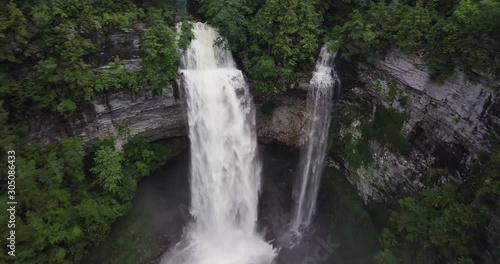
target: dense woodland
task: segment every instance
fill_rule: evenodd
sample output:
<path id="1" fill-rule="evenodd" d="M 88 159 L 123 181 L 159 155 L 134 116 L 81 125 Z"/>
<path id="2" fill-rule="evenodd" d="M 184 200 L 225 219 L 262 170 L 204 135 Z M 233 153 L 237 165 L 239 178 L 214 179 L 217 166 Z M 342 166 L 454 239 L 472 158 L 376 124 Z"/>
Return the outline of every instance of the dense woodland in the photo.
<path id="1" fill-rule="evenodd" d="M 0 0 L 0 160 L 6 160 L 6 150 L 16 150 L 18 216 L 16 224 L 18 253 L 16 263 L 79 263 L 93 246 L 104 239 L 117 218 L 127 212 L 135 192 L 137 181 L 186 147 L 187 142 L 177 141 L 169 146 L 149 143 L 142 137 L 132 137 L 122 151 L 115 150 L 112 137 L 106 140 L 92 140 L 85 143 L 75 138 L 64 139 L 58 144 L 42 146 L 27 145 L 28 121 L 36 113 L 56 113 L 67 118 L 84 102 L 99 94 L 123 89 L 135 92 L 147 89 L 160 89 L 176 78 L 178 55 L 176 46 L 175 3 L 167 1 L 129 0 L 118 1 L 104 0 L 26 1 Z M 286 91 L 290 84 L 311 72 L 320 47 L 328 42 L 347 60 L 365 60 L 370 62 L 383 58 L 387 51 L 394 48 L 410 53 L 421 53 L 437 78 L 445 78 L 457 67 L 462 67 L 473 78 L 476 71 L 495 73 L 500 72 L 500 0 L 437 0 L 379 1 L 355 0 L 199 0 L 188 2 L 188 11 L 194 19 L 206 20 L 217 27 L 226 40 L 218 43 L 233 51 L 240 65 L 254 85 L 258 96 L 269 98 Z M 374 258 L 375 263 L 492 263 L 500 258 L 500 250 L 486 247 L 484 225 L 487 220 L 480 209 L 494 207 L 500 197 L 500 150 L 485 156 L 471 173 L 471 180 L 464 186 L 445 185 L 402 199 L 392 207 L 386 225 L 381 228 L 381 249 Z M 96 71 L 91 57 L 100 52 L 96 40 L 113 31 L 124 31 L 142 27 L 143 71 L 122 70 L 119 56 L 108 62 L 114 72 Z M 184 23 L 179 41 L 179 48 L 186 47 L 192 37 L 189 24 Z M 6 205 L 6 185 L 0 187 L 0 204 Z M 6 166 L 1 166 L 0 171 L 2 182 L 6 182 Z M 5 263 L 6 254 L 0 254 L 0 262 Z M 5 223 L 7 216 L 1 215 L 0 223 Z M 1 224 L 0 233 L 4 234 L 6 226 Z"/>

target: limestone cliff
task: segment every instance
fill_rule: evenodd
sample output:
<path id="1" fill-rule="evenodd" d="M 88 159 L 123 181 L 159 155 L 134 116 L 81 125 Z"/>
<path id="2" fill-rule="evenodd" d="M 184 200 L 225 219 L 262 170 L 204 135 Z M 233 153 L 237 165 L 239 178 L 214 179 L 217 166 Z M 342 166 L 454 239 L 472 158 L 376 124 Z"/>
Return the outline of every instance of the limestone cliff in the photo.
<path id="1" fill-rule="evenodd" d="M 31 120 L 30 127 L 30 137 L 33 142 L 44 143 L 56 142 L 62 138 L 71 136 L 81 138 L 85 141 L 94 138 L 106 138 L 112 136 L 116 138 L 117 148 L 122 146 L 127 137 L 140 134 L 150 141 L 166 138 L 186 135 L 187 121 L 185 109 L 185 102 L 179 95 L 174 86 L 166 83 L 164 89 L 153 91 L 134 92 L 126 91 L 111 91 L 96 96 L 89 102 L 83 103 L 73 115 L 65 117 L 56 113 L 43 113 Z M 121 69 L 136 71 L 142 70 L 142 44 L 140 36 L 142 29 L 139 24 L 136 29 L 125 32 L 121 31 L 110 34 L 104 38 L 94 40 L 102 52 L 96 55 L 90 59 L 95 71 L 112 71 L 108 64 L 114 57 L 119 57 L 121 61 Z"/>
<path id="2" fill-rule="evenodd" d="M 135 93 L 128 91 L 110 91 L 94 97 L 90 102 L 83 103 L 74 114 L 66 117 L 56 113 L 42 113 L 30 121 L 30 139 L 34 142 L 44 144 L 56 142 L 65 137 L 79 137 L 86 141 L 93 138 L 100 138 L 115 137 L 117 147 L 121 147 L 129 136 L 141 134 L 151 141 L 179 136 L 187 136 L 187 128 L 186 105 L 183 96 L 182 87 L 178 88 L 174 85 L 165 84 L 165 88 L 158 91 L 146 91 Z M 299 91 L 294 95 L 289 94 L 275 98 L 273 102 L 276 106 L 272 111 L 262 111 L 263 104 L 257 102 L 257 127 L 258 135 L 262 142 L 275 142 L 291 146 L 298 146 L 303 130 L 305 111 L 305 95 L 308 84 L 297 84 L 294 90 Z M 120 69 L 136 71 L 142 70 L 142 44 L 140 36 L 143 25 L 136 25 L 136 28 L 125 31 L 117 31 L 94 41 L 101 51 L 90 59 L 95 71 L 114 71 L 108 64 L 116 57 L 120 57 L 121 63 Z"/>
<path id="3" fill-rule="evenodd" d="M 303 96 L 290 94 L 277 97 L 272 102 L 264 103 L 257 103 L 257 131 L 260 141 L 264 143 L 268 143 L 273 142 L 295 147 L 301 146 L 301 140 L 304 133 L 304 127 L 306 115 L 306 107 L 305 92 Z"/>
<path id="4" fill-rule="evenodd" d="M 419 191 L 426 187 L 449 181 L 461 182 L 467 177 L 469 166 L 476 160 L 479 153 L 491 151 L 490 139 L 499 136 L 500 120 L 500 98 L 498 94 L 499 80 L 479 75 L 477 83 L 470 80 L 458 68 L 453 75 L 441 83 L 431 80 L 429 72 L 420 58 L 392 52 L 385 60 L 374 64 L 357 64 L 357 75 L 354 85 L 347 89 L 335 111 L 337 115 L 334 131 L 334 152 L 339 154 L 341 161 L 350 173 L 350 180 L 354 184 L 365 201 L 376 200 L 384 200 Z"/>
<path id="5" fill-rule="evenodd" d="M 65 118 L 57 114 L 46 115 L 39 119 L 35 119 L 31 125 L 32 132 L 31 136 L 32 140 L 43 143 L 55 142 L 62 138 L 70 136 L 81 137 L 84 141 L 94 138 L 106 138 L 112 136 L 116 137 L 119 148 L 127 137 L 140 134 L 150 141 L 186 135 L 186 118 L 184 104 L 181 100 L 174 97 L 171 88 L 166 88 L 159 92 L 148 91 L 139 93 L 117 92 L 98 96 L 91 101 L 81 106 L 71 117 Z"/>

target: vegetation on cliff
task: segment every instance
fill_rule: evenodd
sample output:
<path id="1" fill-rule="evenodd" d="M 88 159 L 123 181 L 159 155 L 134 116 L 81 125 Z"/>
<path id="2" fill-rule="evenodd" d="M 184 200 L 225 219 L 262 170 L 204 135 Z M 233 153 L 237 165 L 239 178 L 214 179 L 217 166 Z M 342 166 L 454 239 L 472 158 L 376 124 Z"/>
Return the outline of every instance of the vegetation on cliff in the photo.
<path id="1" fill-rule="evenodd" d="M 309 72 L 314 64 L 319 48 L 320 26 L 321 18 L 317 10 L 316 1 L 308 0 L 303 1 L 297 0 L 277 1 L 279 0 L 255 1 L 231 0 L 218 1 L 214 0 L 200 0 L 200 11 L 204 16 L 208 17 L 208 21 L 219 29 L 221 34 L 227 39 L 227 43 L 223 43 L 237 55 L 243 63 L 244 68 L 250 75 L 255 84 L 258 93 L 269 96 L 285 91 L 290 84 L 305 72 Z"/>
<path id="2" fill-rule="evenodd" d="M 357 4 L 350 6 L 352 10 L 343 24 L 335 25 L 331 36 L 338 39 L 345 56 L 360 55 L 371 61 L 382 58 L 389 49 L 395 47 L 404 51 L 410 52 L 419 50 L 424 53 L 429 67 L 437 74 L 450 74 L 456 65 L 462 65 L 469 73 L 472 69 L 481 70 L 500 70 L 498 55 L 500 51 L 500 2 L 493 0 L 474 1 L 470 0 L 447 1 L 419 0 L 417 1 L 356 1 Z"/>
<path id="3" fill-rule="evenodd" d="M 21 116 L 27 112 L 46 109 L 63 113 L 72 113 L 82 101 L 91 99 L 95 94 L 111 90 L 128 89 L 135 91 L 146 89 L 157 89 L 165 86 L 176 77 L 178 55 L 175 46 L 175 31 L 172 26 L 173 22 L 173 11 L 167 7 L 144 4 L 140 5 L 130 0 L 118 3 L 111 1 L 12 1 L 2 0 L 0 6 L 0 67 L 0 98 L 10 98 L 4 101 L 4 106 L 12 114 Z M 147 29 L 136 33 L 142 36 L 144 60 L 143 65 L 143 73 L 122 69 L 118 59 L 108 61 L 115 70 L 111 73 L 106 71 L 97 72 L 93 69 L 98 66 L 91 58 L 102 51 L 102 42 L 111 31 L 129 30 L 133 28 L 140 28 L 142 24 L 147 24 Z"/>
<path id="4" fill-rule="evenodd" d="M 16 256 L 10 259 L 17 263 L 79 263 L 90 248 L 106 237 L 117 218 L 127 212 L 135 193 L 137 181 L 166 162 L 169 158 L 186 148 L 186 141 L 180 141 L 170 145 L 151 145 L 141 137 L 131 138 L 122 151 L 115 150 L 113 140 L 92 140 L 86 143 L 76 138 L 63 139 L 60 143 L 41 146 L 27 144 L 28 122 L 36 114 L 45 111 L 58 112 L 66 116 L 71 115 L 83 101 L 89 100 L 96 94 L 112 90 L 127 89 L 131 91 L 163 88 L 176 77 L 178 56 L 175 44 L 176 32 L 173 26 L 173 8 L 158 1 L 56 1 L 25 1 L 1 0 L 0 8 L 0 160 L 6 161 L 7 151 L 15 150 L 16 190 Z M 101 66 L 93 58 L 102 52 L 102 43 L 110 32 L 132 30 L 142 39 L 143 71 L 134 71 L 125 69 L 120 58 L 116 57 L 109 60 L 110 71 L 95 71 L 96 67 Z M 7 202 L 7 184 L 0 184 L 2 211 Z M 7 166 L 0 168 L 0 180 L 7 182 Z M 0 254 L 0 263 L 8 263 L 7 254 Z M 0 233 L 8 234 L 7 224 L 1 224 Z M 7 223 L 8 215 L 1 214 L 0 222 Z M 6 249 L 7 240 L 2 240 L 2 248 Z"/>
<path id="5" fill-rule="evenodd" d="M 379 264 L 406 263 L 495 263 L 500 257 L 500 250 L 498 246 L 492 248 L 487 243 L 485 226 L 488 226 L 489 219 L 488 210 L 494 211 L 500 196 L 499 180 L 500 170 L 500 150 L 496 149 L 493 154 L 484 161 L 482 165 L 478 165 L 470 171 L 470 177 L 467 182 L 459 186 L 448 183 L 425 191 L 421 193 L 400 199 L 381 233 L 380 239 L 382 248 L 375 256 L 375 262 Z"/>
<path id="6" fill-rule="evenodd" d="M 135 193 L 137 181 L 148 174 L 188 147 L 186 139 L 175 140 L 167 145 L 151 145 L 142 137 L 137 136 L 130 139 L 124 147 L 123 153 L 115 150 L 112 140 L 92 140 L 84 144 L 80 139 L 72 138 L 65 139 L 58 145 L 53 145 L 42 148 L 31 146 L 16 149 L 16 166 L 17 170 L 16 189 L 16 200 L 18 205 L 16 209 L 16 246 L 22 250 L 17 250 L 15 260 L 19 263 L 79 263 L 90 248 L 106 237 L 116 219 L 128 211 Z M 0 254 L 0 262 L 7 263 L 7 254 Z M 3 214 L 0 218 L 1 223 L 6 223 L 9 215 Z M 2 224 L 0 231 L 4 234 L 8 233 L 7 226 Z M 8 197 L 3 194 L 0 200 L 4 206 Z M 1 243 L 5 249 L 7 241 Z M 2 185 L 2 193 L 7 186 Z M 3 169 L 3 175 L 7 175 Z"/>
<path id="7" fill-rule="evenodd" d="M 402 198 L 394 201 L 388 200 L 383 203 L 385 210 L 381 210 L 372 203 L 374 220 L 380 231 L 380 251 L 375 254 L 374 261 L 379 264 L 414 263 L 493 263 L 500 258 L 500 249 L 486 238 L 492 236 L 490 222 L 495 217 L 491 215 L 498 208 L 500 197 L 500 152 L 497 145 L 491 154 L 483 153 L 479 155 L 483 158 L 468 170 L 465 181 L 461 184 L 450 183 L 449 171 L 445 168 L 429 168 L 424 174 L 427 179 L 427 189 L 420 193 L 409 195 L 397 191 L 395 195 Z M 371 182 L 383 181 L 383 177 L 388 177 L 377 168 L 383 163 L 377 163 L 383 153 L 389 151 L 394 154 L 401 155 L 412 146 L 401 132 L 406 115 L 393 108 L 365 102 L 366 103 L 345 103 L 338 108 L 336 123 L 332 130 L 333 134 L 330 150 L 334 156 L 342 157 L 344 166 L 352 173 L 354 180 L 366 183 L 369 187 Z M 362 180 L 355 178 L 367 171 L 374 171 Z M 404 174 L 405 170 L 399 171 L 405 179 L 413 179 Z M 384 151 L 375 154 L 375 149 L 383 147 Z M 383 192 L 390 188 L 377 190 Z M 391 102 L 396 98 L 387 98 Z"/>
<path id="8" fill-rule="evenodd" d="M 335 41 L 332 48 L 339 48 L 345 58 L 356 56 L 371 61 L 383 58 L 389 49 L 396 48 L 406 52 L 416 52 L 423 53 L 430 68 L 437 76 L 451 73 L 456 65 L 461 65 L 470 73 L 472 69 L 500 71 L 498 55 L 500 51 L 500 2 L 493 0 L 448 0 L 444 1 L 426 0 L 373 1 L 361 0 L 356 1 L 338 0 L 321 1 L 273 0 L 250 1 L 238 0 L 199 0 L 199 11 L 211 23 L 220 29 L 221 34 L 227 38 L 227 45 L 242 61 L 245 69 L 256 83 L 257 91 L 267 96 L 284 91 L 291 83 L 312 70 L 313 63 L 318 51 L 318 47 L 327 41 Z"/>

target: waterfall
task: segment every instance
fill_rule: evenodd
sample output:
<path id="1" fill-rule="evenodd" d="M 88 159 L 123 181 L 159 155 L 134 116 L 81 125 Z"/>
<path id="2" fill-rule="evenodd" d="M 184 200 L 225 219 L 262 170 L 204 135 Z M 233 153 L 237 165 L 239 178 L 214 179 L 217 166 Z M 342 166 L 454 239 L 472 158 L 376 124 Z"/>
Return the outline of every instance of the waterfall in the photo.
<path id="1" fill-rule="evenodd" d="M 301 153 L 300 173 L 294 192 L 295 207 L 293 212 L 292 227 L 292 231 L 299 233 L 301 228 L 308 228 L 315 210 L 317 195 L 324 166 L 324 162 L 331 116 L 331 106 L 335 85 L 339 80 L 333 66 L 333 61 L 336 54 L 327 50 L 328 43 L 321 50 L 311 82 L 307 100 L 307 122 L 304 148 Z"/>
<path id="2" fill-rule="evenodd" d="M 213 45 L 220 37 L 217 31 L 204 23 L 194 23 L 193 31 L 195 38 L 181 57 L 181 76 L 186 95 L 188 110 L 189 136 L 191 141 L 191 203 L 190 212 L 194 220 L 185 230 L 182 240 L 162 258 L 162 263 L 178 264 L 268 264 L 272 262 L 275 254 L 274 250 L 256 231 L 258 198 L 260 186 L 261 167 L 257 154 L 257 146 L 255 126 L 255 115 L 252 98 L 242 72 L 237 68 L 230 52 Z"/>

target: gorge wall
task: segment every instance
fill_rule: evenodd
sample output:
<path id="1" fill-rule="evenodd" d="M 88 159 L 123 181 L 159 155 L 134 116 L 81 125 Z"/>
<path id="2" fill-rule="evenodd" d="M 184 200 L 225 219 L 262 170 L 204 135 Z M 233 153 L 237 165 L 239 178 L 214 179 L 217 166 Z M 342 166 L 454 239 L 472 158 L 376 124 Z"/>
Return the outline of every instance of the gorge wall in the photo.
<path id="1" fill-rule="evenodd" d="M 306 112 L 306 92 L 293 92 L 274 98 L 272 101 L 263 103 L 259 102 L 256 103 L 257 109 L 257 115 L 256 119 L 257 125 L 257 131 L 260 142 L 265 143 L 269 143 L 273 142 L 295 147 L 300 146 L 304 131 Z"/>
<path id="2" fill-rule="evenodd" d="M 379 201 L 399 197 L 407 193 L 415 193 L 426 187 L 437 185 L 448 181 L 461 182 L 466 179 L 470 167 L 481 153 L 491 152 L 491 138 L 498 138 L 500 129 L 500 98 L 498 94 L 499 80 L 491 77 L 478 75 L 478 81 L 474 82 L 468 79 L 463 72 L 457 69 L 453 75 L 441 83 L 432 81 L 423 61 L 417 56 L 402 55 L 393 51 L 382 61 L 370 65 L 361 63 L 355 67 L 357 75 L 352 85 L 346 89 L 335 110 L 337 119 L 334 123 L 332 151 L 349 173 L 349 179 L 357 188 L 365 203 L 372 200 Z"/>
<path id="3" fill-rule="evenodd" d="M 163 89 L 152 91 L 133 92 L 127 91 L 110 91 L 94 97 L 91 101 L 81 104 L 77 111 L 70 116 L 64 116 L 54 113 L 42 113 L 31 120 L 30 127 L 30 137 L 33 142 L 44 144 L 56 142 L 65 137 L 80 137 L 85 141 L 95 138 L 102 138 L 115 137 L 116 146 L 120 148 L 129 136 L 140 134 L 150 141 L 186 135 L 186 125 L 187 121 L 185 109 L 185 101 L 181 99 L 176 86 L 166 84 Z M 108 63 L 118 56 L 121 61 L 120 69 L 135 71 L 142 71 L 142 45 L 140 34 L 144 30 L 142 24 L 133 29 L 112 33 L 102 39 L 95 39 L 102 52 L 90 59 L 95 71 L 113 71 Z"/>
<path id="4" fill-rule="evenodd" d="M 95 138 L 105 138 L 114 137 L 117 147 L 121 147 L 129 136 L 142 135 L 149 141 L 187 135 L 187 121 L 185 101 L 182 97 L 182 88 L 175 84 L 167 84 L 160 90 L 152 91 L 132 92 L 124 90 L 120 91 L 110 91 L 94 97 L 91 101 L 83 103 L 72 116 L 65 116 L 55 113 L 41 113 L 32 119 L 29 125 L 31 142 L 42 144 L 54 143 L 65 137 L 80 137 L 85 141 Z M 292 88 L 296 92 L 276 97 L 273 101 L 270 111 L 264 108 L 269 108 L 269 103 L 255 102 L 258 109 L 257 125 L 258 135 L 262 142 L 275 142 L 291 146 L 298 145 L 302 134 L 305 112 L 305 100 L 307 84 L 302 84 Z M 108 64 L 116 57 L 120 58 L 121 64 L 120 69 L 135 71 L 142 71 L 142 42 L 140 36 L 144 30 L 144 25 L 138 24 L 132 29 L 125 31 L 117 31 L 101 39 L 93 39 L 102 51 L 90 59 L 95 71 L 114 71 Z"/>
<path id="5" fill-rule="evenodd" d="M 373 64 L 351 64 L 341 68 L 353 68 L 349 73 L 341 72 L 342 92 L 333 109 L 331 160 L 345 168 L 352 183 L 366 202 L 373 200 L 380 201 L 419 191 L 426 187 L 440 184 L 447 181 L 461 182 L 466 179 L 469 168 L 478 158 L 479 153 L 491 151 L 491 138 L 498 138 L 500 129 L 500 98 L 498 91 L 500 80 L 478 74 L 478 82 L 471 82 L 460 69 L 442 83 L 432 81 L 424 63 L 418 56 L 410 56 L 392 52 L 384 60 Z M 76 113 L 68 117 L 57 114 L 42 113 L 32 119 L 30 126 L 30 137 L 33 142 L 46 144 L 71 135 L 85 139 L 115 137 L 119 148 L 129 136 L 140 134 L 150 141 L 186 135 L 187 129 L 186 106 L 182 97 L 182 89 L 174 85 L 166 85 L 162 90 L 133 93 L 126 91 L 109 91 L 80 106 Z M 257 130 L 260 141 L 264 143 L 274 142 L 292 146 L 300 146 L 304 124 L 307 83 L 295 84 L 288 93 L 267 101 L 256 98 L 257 116 Z M 142 44 L 139 35 L 142 29 L 139 25 L 134 31 L 113 33 L 105 39 L 94 40 L 101 46 L 102 52 L 93 59 L 96 71 L 112 71 L 107 64 L 117 55 L 121 60 L 122 66 L 129 70 L 142 70 Z"/>
<path id="6" fill-rule="evenodd" d="M 65 137 L 80 137 L 85 141 L 95 138 L 102 138 L 115 137 L 117 146 L 120 147 L 124 144 L 127 137 L 139 134 L 143 135 L 149 141 L 186 135 L 186 119 L 184 103 L 173 96 L 171 86 L 156 92 L 150 91 L 137 93 L 123 92 L 110 93 L 98 96 L 90 102 L 84 104 L 70 117 L 64 117 L 57 114 L 44 115 L 34 120 L 31 124 L 31 139 L 36 142 L 44 144 L 57 141 Z"/>

